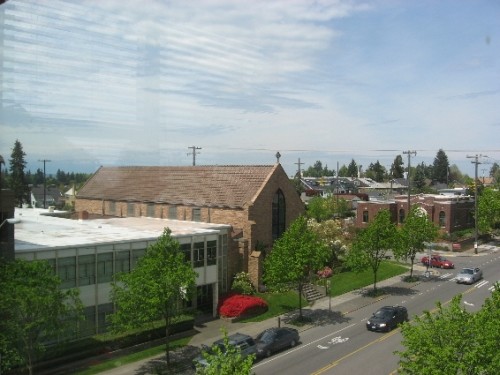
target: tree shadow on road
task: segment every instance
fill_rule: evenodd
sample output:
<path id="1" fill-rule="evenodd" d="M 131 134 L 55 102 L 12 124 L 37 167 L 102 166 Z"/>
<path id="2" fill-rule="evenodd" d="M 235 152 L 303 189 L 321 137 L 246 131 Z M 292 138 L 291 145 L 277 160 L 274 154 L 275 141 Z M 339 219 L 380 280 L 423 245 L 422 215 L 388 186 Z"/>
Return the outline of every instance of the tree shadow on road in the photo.
<path id="1" fill-rule="evenodd" d="M 308 325 L 321 326 L 348 322 L 352 319 L 343 315 L 343 313 L 339 311 L 330 311 L 326 309 L 302 309 L 303 323 Z M 297 310 L 284 314 L 282 321 L 286 324 L 300 325 L 300 318 L 299 311 Z"/>

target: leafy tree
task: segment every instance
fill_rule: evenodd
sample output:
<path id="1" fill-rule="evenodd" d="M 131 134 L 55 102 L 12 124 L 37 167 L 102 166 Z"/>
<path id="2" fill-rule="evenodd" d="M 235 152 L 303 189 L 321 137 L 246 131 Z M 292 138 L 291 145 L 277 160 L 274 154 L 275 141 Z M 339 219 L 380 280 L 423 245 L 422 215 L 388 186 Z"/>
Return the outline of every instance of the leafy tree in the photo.
<path id="1" fill-rule="evenodd" d="M 319 222 L 314 220 L 310 220 L 308 225 L 311 230 L 316 233 L 319 238 L 330 250 L 330 256 L 327 262 L 330 265 L 336 265 L 340 263 L 340 258 L 345 255 L 347 248 L 345 244 L 347 241 L 340 220 L 327 220 Z"/>
<path id="2" fill-rule="evenodd" d="M 45 349 L 45 343 L 72 333 L 71 330 L 75 328 L 78 320 L 82 318 L 82 306 L 76 289 L 60 290 L 61 281 L 59 277 L 55 275 L 50 265 L 45 261 L 29 261 L 18 259 L 13 261 L 0 263 L 0 314 L 0 334 L 1 366 L 0 371 L 22 365 L 26 366 L 29 374 L 33 374 L 33 366 Z"/>
<path id="3" fill-rule="evenodd" d="M 489 188 L 485 188 L 482 192 L 478 199 L 478 229 L 484 233 L 491 232 L 495 229 L 500 227 L 500 191 L 497 189 Z"/>
<path id="4" fill-rule="evenodd" d="M 202 353 L 203 358 L 207 361 L 207 366 L 203 367 L 197 364 L 196 373 L 198 375 L 250 375 L 252 367 L 256 357 L 254 354 L 246 356 L 241 355 L 241 350 L 230 343 L 226 330 L 222 329 L 224 346 L 213 345 L 209 350 L 204 350 Z"/>
<path id="5" fill-rule="evenodd" d="M 379 161 L 377 160 L 376 164 L 371 163 L 365 173 L 366 177 L 372 178 L 374 180 L 378 182 L 382 182 L 386 173 L 386 171 L 385 167 L 381 165 Z"/>
<path id="6" fill-rule="evenodd" d="M 496 162 L 494 162 L 489 172 L 489 176 L 493 178 L 495 184 L 500 184 L 500 165 Z"/>
<path id="7" fill-rule="evenodd" d="M 421 191 L 426 187 L 425 174 L 425 165 L 422 163 L 415 168 L 415 172 L 413 176 L 413 186 L 417 191 Z"/>
<path id="8" fill-rule="evenodd" d="M 321 221 L 329 219 L 333 217 L 333 212 L 327 203 L 326 199 L 322 197 L 317 196 L 310 199 L 307 204 L 307 209 L 306 214 L 309 218 L 313 218 L 317 221 Z"/>
<path id="9" fill-rule="evenodd" d="M 160 319 L 164 320 L 166 335 L 166 355 L 167 365 L 170 365 L 170 342 L 169 338 L 170 328 L 182 311 L 181 301 L 192 295 L 195 285 L 196 274 L 191 265 L 187 262 L 178 242 L 171 235 L 170 229 L 166 228 L 156 242 L 147 247 L 144 257 L 140 258 L 136 267 L 129 273 L 122 273 L 118 275 L 116 281 L 112 283 L 112 290 L 111 294 L 113 302 L 117 304 L 117 312 L 111 315 L 112 328 L 116 331 L 123 331 L 146 326 L 147 324 Z"/>
<path id="10" fill-rule="evenodd" d="M 455 185 L 455 183 L 460 183 L 464 181 L 464 177 L 458 166 L 456 164 L 452 164 L 449 169 L 449 177 L 448 181 L 449 185 Z"/>
<path id="11" fill-rule="evenodd" d="M 301 216 L 295 220 L 280 238 L 274 243 L 272 251 L 265 259 L 265 272 L 264 279 L 271 288 L 293 285 L 297 286 L 299 294 L 299 311 L 300 319 L 302 319 L 302 298 L 303 286 L 309 281 L 312 274 L 320 268 L 324 266 L 330 255 L 330 250 L 308 226 L 307 217 Z"/>
<path id="12" fill-rule="evenodd" d="M 355 239 L 350 250 L 347 255 L 347 265 L 353 270 L 358 272 L 370 268 L 373 272 L 374 282 L 373 289 L 373 293 L 377 295 L 377 273 L 381 263 L 385 260 L 387 251 L 395 248 L 397 237 L 396 225 L 391 220 L 389 210 L 382 210 L 378 212 L 373 221 L 371 221 L 365 229 L 361 230 Z"/>
<path id="13" fill-rule="evenodd" d="M 425 242 L 429 242 L 436 238 L 438 233 L 438 229 L 433 222 L 428 219 L 426 211 L 418 206 L 412 206 L 408 216 L 403 225 L 399 230 L 400 237 L 399 235 L 398 247 L 395 248 L 394 254 L 397 259 L 410 259 L 411 263 L 410 274 L 410 280 L 413 276 L 413 268 L 414 262 L 417 252 L 422 252 L 425 248 Z"/>
<path id="14" fill-rule="evenodd" d="M 21 207 L 22 203 L 26 200 L 28 191 L 27 180 L 26 182 L 25 173 L 26 164 L 25 157 L 26 155 L 19 140 L 16 140 L 14 146 L 12 150 L 10 162 L 10 188 L 14 193 L 17 205 Z"/>
<path id="15" fill-rule="evenodd" d="M 433 314 L 427 311 L 422 317 L 416 316 L 412 323 L 404 323 L 401 330 L 403 337 L 402 343 L 405 349 L 394 353 L 400 356 L 400 367 L 397 373 L 415 375 L 419 374 L 450 375 L 498 374 L 500 367 L 500 355 L 498 351 L 498 344 L 500 340 L 500 331 L 497 323 L 500 318 L 500 290 L 497 285 L 490 298 L 486 299 L 482 309 L 475 313 L 469 313 L 461 307 L 461 295 L 454 297 L 449 307 L 445 308 L 441 303 L 437 303 L 437 312 Z"/>
<path id="16" fill-rule="evenodd" d="M 340 177 L 349 177 L 349 171 L 347 167 L 348 166 L 342 165 L 339 170 L 338 175 Z"/>
<path id="17" fill-rule="evenodd" d="M 357 177 L 358 175 L 358 167 L 353 158 L 347 168 L 347 177 Z"/>
<path id="18" fill-rule="evenodd" d="M 441 149 L 439 149 L 434 160 L 433 164 L 432 173 L 432 177 L 433 181 L 440 183 L 448 183 L 449 175 L 449 163 L 448 158 L 445 152 Z"/>
<path id="19" fill-rule="evenodd" d="M 401 155 L 397 155 L 392 164 L 390 169 L 390 173 L 391 177 L 396 179 L 405 177 L 404 176 L 404 169 L 403 164 L 404 166 L 403 160 Z"/>
<path id="20" fill-rule="evenodd" d="M 328 176 L 332 176 L 336 175 L 334 171 L 328 170 L 328 166 L 323 167 L 323 165 L 321 161 L 316 161 L 314 165 L 315 166 L 310 166 L 308 169 L 303 172 L 303 176 L 306 177 L 317 177 Z"/>

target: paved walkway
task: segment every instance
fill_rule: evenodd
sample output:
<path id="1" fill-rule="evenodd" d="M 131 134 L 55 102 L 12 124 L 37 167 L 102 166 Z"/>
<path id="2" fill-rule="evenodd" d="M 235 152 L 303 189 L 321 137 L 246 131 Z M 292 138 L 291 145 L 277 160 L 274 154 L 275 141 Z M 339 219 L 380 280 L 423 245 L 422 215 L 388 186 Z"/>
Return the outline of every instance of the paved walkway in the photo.
<path id="1" fill-rule="evenodd" d="M 230 334 L 237 332 L 244 333 L 254 337 L 264 329 L 280 325 L 285 326 L 298 315 L 298 311 L 294 311 L 279 317 L 271 318 L 260 322 L 250 323 L 232 322 L 222 319 L 217 319 L 204 322 L 195 325 L 195 333 L 187 346 L 182 349 L 171 353 L 171 364 L 175 370 L 169 372 L 165 370 L 165 356 L 163 355 L 135 362 L 131 364 L 124 365 L 102 373 L 104 375 L 129 375 L 164 374 L 194 374 L 190 366 L 193 358 L 199 353 L 199 349 L 202 344 L 210 346 L 214 341 L 222 336 L 221 329 L 225 329 Z M 366 292 L 372 289 L 372 286 L 353 291 L 333 298 L 324 297 L 310 306 L 303 308 L 303 315 L 311 318 L 312 323 L 298 328 L 300 332 L 309 329 L 313 326 L 328 324 L 336 322 L 341 322 L 346 314 L 381 300 L 399 292 L 403 289 L 412 288 L 421 282 L 412 283 L 402 282 L 402 276 L 397 276 L 377 283 L 378 288 L 384 288 L 387 294 L 378 298 L 367 297 Z M 456 253 L 446 253 L 446 257 L 461 256 L 479 256 L 500 250 L 500 244 L 497 242 L 493 244 L 479 246 L 477 255 L 473 250 Z M 414 265 L 414 275 L 422 275 L 427 268 L 418 263 Z M 439 276 L 439 271 L 431 268 L 433 276 Z M 419 254 L 416 258 L 417 263 L 423 254 Z M 117 357 L 116 361 L 118 365 L 121 359 Z M 78 364 L 74 364 L 73 369 L 78 368 Z M 95 363 L 103 359 L 96 358 Z"/>

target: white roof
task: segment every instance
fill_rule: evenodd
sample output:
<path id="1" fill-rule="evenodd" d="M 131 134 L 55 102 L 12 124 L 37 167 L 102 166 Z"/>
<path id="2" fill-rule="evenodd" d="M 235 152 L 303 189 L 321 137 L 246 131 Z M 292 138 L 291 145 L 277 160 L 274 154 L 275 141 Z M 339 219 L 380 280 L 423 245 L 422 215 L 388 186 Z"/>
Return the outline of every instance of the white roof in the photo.
<path id="1" fill-rule="evenodd" d="M 178 237 L 196 234 L 217 234 L 220 229 L 228 229 L 230 225 L 162 219 L 143 217 L 119 218 L 107 218 L 87 220 L 74 220 L 50 216 L 46 215 L 49 210 L 28 208 L 29 209 L 16 209 L 14 217 L 22 220 L 15 225 L 15 252 L 52 248 L 113 243 L 146 240 L 156 240 L 163 232 L 164 228 L 170 228 L 174 237 Z"/>

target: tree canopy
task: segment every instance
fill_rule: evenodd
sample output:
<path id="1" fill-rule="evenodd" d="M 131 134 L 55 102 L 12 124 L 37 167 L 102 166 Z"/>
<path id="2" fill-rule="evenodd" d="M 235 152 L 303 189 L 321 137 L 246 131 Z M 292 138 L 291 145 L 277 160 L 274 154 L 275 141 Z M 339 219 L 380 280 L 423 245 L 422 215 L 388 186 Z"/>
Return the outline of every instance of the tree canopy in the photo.
<path id="1" fill-rule="evenodd" d="M 347 255 L 346 263 L 352 269 L 356 271 L 362 271 L 368 268 L 372 269 L 374 278 L 373 291 L 376 295 L 377 291 L 377 273 L 381 263 L 386 259 L 387 251 L 394 249 L 398 238 L 396 225 L 390 220 L 390 212 L 387 210 L 382 210 L 378 212 L 373 221 L 370 222 L 367 227 L 359 232 L 354 241 L 350 250 Z"/>
<path id="2" fill-rule="evenodd" d="M 461 305 L 462 295 L 455 296 L 447 308 L 442 303 L 437 303 L 437 311 L 434 313 L 426 311 L 423 316 L 416 316 L 412 322 L 403 324 L 401 331 L 403 338 L 402 343 L 404 350 L 396 352 L 400 357 L 400 367 L 397 373 L 411 375 L 415 375 L 431 373 L 435 375 L 475 375 L 479 374 L 488 375 L 498 374 L 500 369 L 500 353 L 497 346 L 500 341 L 500 331 L 497 326 L 500 318 L 500 289 L 498 283 L 496 288 L 485 302 L 480 310 L 474 313 L 467 312 Z"/>
<path id="3" fill-rule="evenodd" d="M 9 262 L 0 262 L 0 317 L 0 338 L 1 370 L 7 370 L 15 366 L 25 365 L 31 375 L 34 364 L 45 350 L 45 343 L 66 336 L 70 336 L 78 320 L 82 318 L 82 306 L 76 289 L 60 290 L 61 281 L 59 277 L 55 275 L 50 265 L 45 261 L 28 261 L 19 259 Z"/>
<path id="4" fill-rule="evenodd" d="M 427 214 L 424 209 L 416 205 L 413 205 L 408 216 L 405 220 L 404 224 L 399 229 L 399 240 L 397 241 L 397 245 L 394 249 L 394 254 L 397 259 L 411 259 L 410 279 L 413 275 L 413 269 L 415 257 L 418 252 L 422 252 L 425 248 L 425 243 L 435 239 L 439 230 L 432 221 L 428 219 Z"/>
<path id="5" fill-rule="evenodd" d="M 176 318 L 183 312 L 182 301 L 192 296 L 195 286 L 196 273 L 189 262 L 185 261 L 185 255 L 180 249 L 179 242 L 172 237 L 170 229 L 166 228 L 156 242 L 148 247 L 144 256 L 140 258 L 136 267 L 129 273 L 123 273 L 119 274 L 116 281 L 112 283 L 112 300 L 117 306 L 117 312 L 111 315 L 112 328 L 116 331 L 121 331 L 141 327 L 158 320 L 163 320 L 165 324 L 166 336 L 166 354 L 167 364 L 170 364 L 169 348 L 169 337 L 170 329 Z"/>
<path id="6" fill-rule="evenodd" d="M 478 198 L 478 227 L 481 232 L 486 233 L 490 233 L 499 228 L 500 228 L 500 192 L 498 189 L 488 188 L 484 188 Z"/>
<path id="7" fill-rule="evenodd" d="M 16 200 L 16 204 L 21 208 L 22 203 L 27 201 L 28 185 L 26 181 L 25 172 L 26 164 L 25 157 L 26 155 L 23 149 L 21 142 L 17 139 L 12 150 L 9 168 L 10 173 L 9 184 L 10 189 L 14 192 L 14 196 Z"/>
<path id="8" fill-rule="evenodd" d="M 449 163 L 448 158 L 445 152 L 440 148 L 437 153 L 433 163 L 432 174 L 433 181 L 440 183 L 448 183 L 449 173 Z"/>
<path id="9" fill-rule="evenodd" d="M 404 176 L 404 169 L 403 164 L 404 166 L 403 160 L 401 155 L 397 155 L 393 162 L 391 166 L 390 171 L 391 178 L 397 179 L 405 177 Z"/>
<path id="10" fill-rule="evenodd" d="M 320 239 L 317 234 L 308 227 L 308 223 L 306 217 L 302 216 L 295 220 L 280 238 L 274 243 L 272 251 L 265 259 L 265 271 L 264 278 L 269 287 L 274 288 L 287 287 L 292 284 L 297 287 L 299 294 L 299 309 L 300 317 L 302 320 L 302 291 L 304 284 L 308 282 L 313 273 L 324 266 L 330 255 L 330 250 Z"/>

